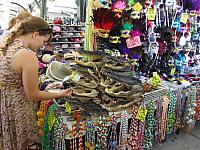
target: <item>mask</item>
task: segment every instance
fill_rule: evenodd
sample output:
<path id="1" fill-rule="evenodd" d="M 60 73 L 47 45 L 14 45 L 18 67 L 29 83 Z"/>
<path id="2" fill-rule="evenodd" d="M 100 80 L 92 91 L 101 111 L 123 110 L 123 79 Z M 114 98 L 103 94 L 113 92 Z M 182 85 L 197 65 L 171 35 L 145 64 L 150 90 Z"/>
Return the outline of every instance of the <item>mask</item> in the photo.
<path id="1" fill-rule="evenodd" d="M 117 43 L 121 43 L 121 40 L 119 36 L 110 36 L 109 40 L 110 42 L 111 43 L 116 44 Z"/>
<path id="2" fill-rule="evenodd" d="M 97 31 L 97 35 L 100 37 L 104 38 L 108 38 L 109 36 L 109 32 L 111 31 L 103 29 L 98 29 Z"/>
<path id="3" fill-rule="evenodd" d="M 140 15 L 139 12 L 133 11 L 131 14 L 131 18 L 134 19 L 140 19 Z"/>
<path id="4" fill-rule="evenodd" d="M 121 37 L 126 38 L 130 37 L 130 30 L 121 30 Z"/>
<path id="5" fill-rule="evenodd" d="M 172 7 L 176 6 L 176 0 L 166 0 L 165 4 L 166 4 L 167 7 Z"/>

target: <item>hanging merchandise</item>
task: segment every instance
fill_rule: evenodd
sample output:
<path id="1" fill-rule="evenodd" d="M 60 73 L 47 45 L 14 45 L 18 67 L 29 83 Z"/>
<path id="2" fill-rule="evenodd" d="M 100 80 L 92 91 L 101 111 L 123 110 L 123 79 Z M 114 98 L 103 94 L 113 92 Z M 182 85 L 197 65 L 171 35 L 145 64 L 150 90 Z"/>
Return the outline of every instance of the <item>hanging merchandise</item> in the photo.
<path id="1" fill-rule="evenodd" d="M 172 134 L 174 130 L 174 126 L 176 121 L 176 108 L 177 100 L 176 93 L 173 91 L 169 91 L 169 104 L 167 116 L 167 134 Z"/>
<path id="2" fill-rule="evenodd" d="M 186 121 L 185 123 L 188 125 L 194 125 L 196 120 L 195 120 L 194 116 L 195 114 L 195 110 L 193 109 L 195 109 L 194 105 L 195 107 L 196 95 L 196 87 L 195 86 L 191 87 L 191 89 L 190 89 L 188 97 L 189 99 L 187 102 L 186 108 L 187 106 L 187 112 L 185 117 Z"/>
<path id="3" fill-rule="evenodd" d="M 97 150 L 106 149 L 107 145 L 108 128 L 109 123 L 107 118 L 103 116 L 99 117 L 99 118 L 97 122 L 97 141 L 96 148 Z"/>
<path id="4" fill-rule="evenodd" d="M 61 150 L 65 149 L 65 140 L 66 126 L 63 122 L 63 119 L 61 115 L 59 115 L 58 117 L 57 115 L 54 125 L 53 132 L 53 136 L 51 137 L 52 139 L 51 143 L 53 143 L 52 146 L 53 149 Z"/>
<path id="5" fill-rule="evenodd" d="M 85 145 L 86 149 L 93 150 L 95 149 L 95 126 L 93 122 L 94 121 L 89 120 L 86 124 L 86 128 L 85 133 L 86 131 L 85 136 Z"/>
<path id="6" fill-rule="evenodd" d="M 161 134 L 160 132 L 160 136 L 159 139 L 160 141 L 159 140 L 160 144 L 165 138 L 165 135 L 167 134 L 165 134 L 167 130 L 167 113 L 169 101 L 169 98 L 165 95 L 164 97 L 163 95 L 162 108 L 162 121 L 160 129 Z"/>
<path id="7" fill-rule="evenodd" d="M 127 142 L 128 138 L 128 114 L 126 110 L 124 110 L 121 115 L 120 129 L 119 142 L 119 148 L 122 150 L 126 150 L 128 145 L 128 140 Z"/>
<path id="8" fill-rule="evenodd" d="M 48 109 L 48 110 L 47 114 L 44 119 L 45 123 L 43 129 L 42 142 L 42 146 L 44 150 L 49 150 L 50 148 L 50 144 L 51 142 L 50 137 L 50 133 L 54 124 L 54 123 L 56 119 L 54 112 L 58 109 L 57 108 L 55 104 L 51 105 Z"/>
<path id="9" fill-rule="evenodd" d="M 114 114 L 112 114 L 111 119 L 111 124 L 109 128 L 109 136 L 110 134 L 108 142 L 108 146 L 107 150 L 117 150 L 118 146 L 118 142 L 117 137 L 118 137 L 117 130 L 117 116 Z"/>
<path id="10" fill-rule="evenodd" d="M 128 147 L 129 150 L 133 150 L 137 149 L 137 150 L 139 149 L 138 144 L 139 141 L 138 136 L 138 124 L 139 126 L 138 122 L 139 123 L 137 119 L 136 118 L 138 112 L 138 108 L 135 106 L 133 106 L 132 113 L 132 118 L 129 130 L 129 134 Z"/>
<path id="11" fill-rule="evenodd" d="M 157 101 L 156 104 L 156 111 L 155 120 L 154 131 L 155 129 L 154 138 L 155 142 L 158 142 L 158 144 L 161 140 L 162 132 L 161 128 L 162 130 L 162 118 L 163 120 L 162 115 L 162 111 L 163 113 L 162 107 L 163 109 L 162 103 L 162 99 L 163 101 L 162 97 L 160 97 L 155 101 Z"/>
<path id="12" fill-rule="evenodd" d="M 156 104 L 154 100 L 152 100 L 148 102 L 147 106 L 148 112 L 146 120 L 146 125 L 144 135 L 144 139 L 143 146 L 141 147 L 146 148 L 152 148 L 153 144 L 154 130 L 154 126 L 155 120 L 154 116 L 155 106 Z"/>

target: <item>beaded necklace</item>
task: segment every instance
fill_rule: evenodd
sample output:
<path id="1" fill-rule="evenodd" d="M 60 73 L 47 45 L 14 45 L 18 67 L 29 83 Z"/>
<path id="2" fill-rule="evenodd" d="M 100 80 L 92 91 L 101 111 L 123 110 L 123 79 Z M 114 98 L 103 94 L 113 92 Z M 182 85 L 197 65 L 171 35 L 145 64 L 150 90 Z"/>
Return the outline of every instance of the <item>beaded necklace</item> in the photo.
<path id="1" fill-rule="evenodd" d="M 116 150 L 117 148 L 117 121 L 116 120 L 117 118 L 115 114 L 112 114 L 111 119 L 111 126 L 109 128 L 109 134 L 110 134 L 108 146 L 108 150 Z"/>
<path id="2" fill-rule="evenodd" d="M 54 111 L 58 110 L 57 109 L 57 106 L 54 104 L 50 106 L 48 110 L 47 114 L 44 118 L 44 122 L 45 122 L 43 129 L 42 142 L 43 150 L 49 150 L 50 148 L 50 132 L 53 126 L 54 122 L 53 119 L 54 121 Z"/>
<path id="3" fill-rule="evenodd" d="M 44 123 L 45 109 L 45 102 L 41 102 L 39 110 L 36 114 L 38 118 L 37 119 L 37 124 L 38 128 L 39 136 L 42 136 L 42 130 Z"/>
<path id="4" fill-rule="evenodd" d="M 66 126 L 63 122 L 63 119 L 60 113 L 57 117 L 57 118 L 54 125 L 53 132 L 53 138 L 52 136 L 53 140 L 53 148 L 57 150 L 63 150 L 65 146 L 65 136 Z"/>
<path id="5" fill-rule="evenodd" d="M 120 135 L 119 146 L 120 150 L 126 150 L 127 148 L 128 131 L 128 114 L 126 110 L 124 110 L 121 115 L 120 130 Z"/>
<path id="6" fill-rule="evenodd" d="M 135 106 L 133 106 L 132 111 L 132 118 L 129 130 L 129 136 L 130 134 L 128 142 L 129 148 L 127 149 L 132 150 L 138 150 L 138 144 L 139 146 L 138 141 L 138 119 L 136 119 L 137 114 L 138 112 L 138 108 Z"/>
<path id="7" fill-rule="evenodd" d="M 187 103 L 187 108 L 186 119 L 185 117 L 186 121 L 186 124 L 194 124 L 195 120 L 194 118 L 195 112 L 195 108 L 196 94 L 196 90 L 195 86 L 192 86 L 189 91 L 189 95 Z"/>
<path id="8" fill-rule="evenodd" d="M 177 107 L 176 114 L 176 121 L 174 127 L 174 132 L 175 132 L 179 129 L 181 125 L 182 111 L 183 104 L 182 103 L 182 95 L 180 91 L 177 91 L 176 96 L 177 94 L 177 104 L 176 109 Z"/>
<path id="9" fill-rule="evenodd" d="M 154 135 L 153 131 L 154 133 L 154 123 L 155 119 L 154 115 L 155 107 L 155 101 L 153 100 L 151 100 L 147 105 L 148 112 L 146 122 L 145 132 L 144 135 L 145 133 L 144 137 L 143 148 L 151 148 L 152 146 L 152 144 Z"/>
<path id="10" fill-rule="evenodd" d="M 70 134 L 70 150 L 76 150 L 77 148 L 77 142 L 76 138 L 77 132 L 76 125 L 77 127 L 77 123 L 75 120 L 72 125 L 72 128 Z"/>
<path id="11" fill-rule="evenodd" d="M 80 122 L 80 123 L 79 127 L 80 125 L 79 130 L 79 150 L 83 150 L 84 149 L 83 144 L 83 135 L 84 127 L 84 123 L 82 122 Z"/>
<path id="12" fill-rule="evenodd" d="M 163 100 L 162 105 L 163 109 L 162 110 L 162 120 L 161 118 L 162 122 L 161 127 L 160 133 L 161 131 L 160 143 L 163 142 L 161 141 L 165 139 L 165 135 L 167 126 L 167 112 L 168 108 L 169 100 L 167 96 L 163 96 Z"/>
<path id="13" fill-rule="evenodd" d="M 96 150 L 106 149 L 107 145 L 108 127 L 110 125 L 107 123 L 109 123 L 107 118 L 104 116 L 100 116 L 97 122 L 97 139 Z"/>
<path id="14" fill-rule="evenodd" d="M 175 92 L 170 90 L 169 93 L 169 99 L 170 99 L 167 115 L 167 134 L 169 134 L 173 133 L 174 130 L 173 130 L 176 118 L 176 110 L 177 98 L 175 94 Z"/>
<path id="15" fill-rule="evenodd" d="M 85 129 L 86 135 L 85 133 L 86 137 L 85 146 L 87 150 L 93 150 L 95 146 L 95 128 L 94 124 L 90 119 L 86 124 L 86 131 Z"/>
<path id="16" fill-rule="evenodd" d="M 146 119 L 147 111 L 146 106 L 144 102 L 145 101 L 143 101 L 140 106 L 142 109 L 143 107 L 144 113 L 143 118 L 145 118 L 139 121 L 138 134 L 138 150 L 142 150 L 142 145 L 144 141 L 144 137 L 145 127 Z"/>
<path id="17" fill-rule="evenodd" d="M 161 133 L 162 127 L 161 128 L 162 122 L 162 99 L 160 98 L 158 98 L 156 102 L 156 114 L 154 126 L 155 132 L 155 140 L 156 142 L 160 142 L 161 135 L 162 131 Z"/>

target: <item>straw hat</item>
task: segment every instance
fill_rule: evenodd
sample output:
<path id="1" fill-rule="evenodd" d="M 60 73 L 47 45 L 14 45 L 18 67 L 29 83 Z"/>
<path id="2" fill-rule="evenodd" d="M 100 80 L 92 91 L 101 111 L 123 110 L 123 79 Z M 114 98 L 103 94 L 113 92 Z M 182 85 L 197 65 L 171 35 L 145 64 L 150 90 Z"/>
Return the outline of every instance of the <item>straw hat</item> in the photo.
<path id="1" fill-rule="evenodd" d="M 54 80 L 63 81 L 63 79 L 67 76 L 71 75 L 72 71 L 69 65 L 67 64 L 56 61 L 52 61 L 47 70 L 46 74 L 49 78 Z"/>

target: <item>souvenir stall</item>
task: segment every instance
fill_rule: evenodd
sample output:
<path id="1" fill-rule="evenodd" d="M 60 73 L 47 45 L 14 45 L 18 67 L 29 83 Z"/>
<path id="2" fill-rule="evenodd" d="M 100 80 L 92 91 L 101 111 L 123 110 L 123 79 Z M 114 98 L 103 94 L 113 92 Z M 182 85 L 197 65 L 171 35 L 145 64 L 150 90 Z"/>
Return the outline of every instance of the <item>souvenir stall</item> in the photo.
<path id="1" fill-rule="evenodd" d="M 198 1 L 172 0 L 154 0 L 150 1 L 146 0 L 88 0 L 86 23 L 85 22 L 84 44 L 79 47 L 63 47 L 64 44 L 68 44 L 70 36 L 57 33 L 62 32 L 74 31 L 74 29 L 69 29 L 65 23 L 51 24 L 54 30 L 53 44 L 62 44 L 59 49 L 63 52 L 58 52 L 56 47 L 53 48 L 55 54 L 40 54 L 41 65 L 43 70 L 40 76 L 40 90 L 55 91 L 70 88 L 74 89 L 70 97 L 51 100 L 41 103 L 40 109 L 37 113 L 38 119 L 38 126 L 42 140 L 44 150 L 55 149 L 65 150 L 66 149 L 74 150 L 78 149 L 121 150 L 135 150 L 150 149 L 155 144 L 162 143 L 170 136 L 174 134 L 178 134 L 180 129 L 188 132 L 192 130 L 195 124 L 196 120 L 199 120 L 199 91 L 200 87 L 199 82 L 199 31 L 200 16 L 198 11 L 200 7 Z M 77 31 L 82 25 L 78 24 Z M 59 41 L 60 37 L 64 41 Z M 69 41 L 72 42 L 81 42 L 79 41 Z"/>

